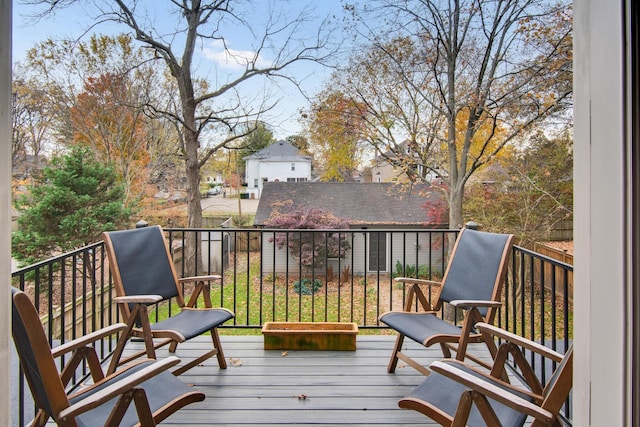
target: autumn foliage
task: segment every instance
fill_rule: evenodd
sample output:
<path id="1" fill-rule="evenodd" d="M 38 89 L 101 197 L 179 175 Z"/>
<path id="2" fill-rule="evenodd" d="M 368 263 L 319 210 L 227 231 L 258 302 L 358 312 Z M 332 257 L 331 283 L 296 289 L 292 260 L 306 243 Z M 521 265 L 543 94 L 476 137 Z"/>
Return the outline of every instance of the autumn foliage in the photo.
<path id="1" fill-rule="evenodd" d="M 327 257 L 344 258 L 350 245 L 344 234 L 336 231 L 324 232 L 289 231 L 287 232 L 276 232 L 270 242 L 275 242 L 278 249 L 288 248 L 291 255 L 304 266 L 310 268 L 320 268 L 326 265 Z M 296 210 L 285 213 L 277 213 L 264 223 L 267 227 L 294 230 L 333 230 L 348 229 L 348 221 L 335 217 L 332 213 L 318 209 L 312 208 L 307 210 Z"/>
<path id="2" fill-rule="evenodd" d="M 74 142 L 90 147 L 104 162 L 114 164 L 126 185 L 128 201 L 134 195 L 141 193 L 147 178 L 145 171 L 149 161 L 149 154 L 146 148 L 145 116 L 140 109 L 135 107 L 125 78 L 114 74 L 106 74 L 86 80 L 84 91 L 77 97 L 75 105 L 71 108 L 70 113 Z"/>
<path id="3" fill-rule="evenodd" d="M 326 90 L 320 94 L 312 106 L 308 116 L 309 124 L 310 138 L 319 162 L 321 171 L 321 180 L 326 181 L 346 181 L 354 171 L 358 169 L 362 149 L 359 145 L 364 126 L 364 119 L 363 115 L 364 107 L 352 100 L 342 93 L 330 90 Z"/>

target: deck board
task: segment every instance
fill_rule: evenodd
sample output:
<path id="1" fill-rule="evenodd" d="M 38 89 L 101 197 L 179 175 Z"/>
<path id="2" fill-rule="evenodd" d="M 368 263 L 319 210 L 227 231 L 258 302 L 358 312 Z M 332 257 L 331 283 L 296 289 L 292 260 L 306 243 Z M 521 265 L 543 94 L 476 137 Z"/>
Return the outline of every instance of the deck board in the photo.
<path id="1" fill-rule="evenodd" d="M 393 336 L 361 335 L 357 337 L 357 351 L 294 351 L 264 350 L 262 336 L 220 336 L 228 365 L 226 370 L 219 370 L 215 358 L 181 375 L 182 379 L 205 393 L 206 399 L 183 409 L 165 421 L 162 425 L 199 426 L 274 426 L 297 425 L 330 426 L 416 426 L 435 425 L 419 413 L 398 408 L 397 403 L 425 378 L 416 371 L 400 362 L 395 374 L 387 374 L 386 368 L 394 341 Z M 443 357 L 438 347 L 427 349 L 408 341 L 405 345 L 407 354 L 415 356 L 425 365 Z M 193 357 L 210 345 L 209 337 L 199 337 L 179 346 L 176 355 L 185 360 Z M 488 357 L 488 353 L 481 348 L 471 348 L 472 352 Z M 131 342 L 127 348 L 132 350 L 141 347 L 141 343 Z M 168 355 L 166 350 L 160 349 L 157 357 Z"/>

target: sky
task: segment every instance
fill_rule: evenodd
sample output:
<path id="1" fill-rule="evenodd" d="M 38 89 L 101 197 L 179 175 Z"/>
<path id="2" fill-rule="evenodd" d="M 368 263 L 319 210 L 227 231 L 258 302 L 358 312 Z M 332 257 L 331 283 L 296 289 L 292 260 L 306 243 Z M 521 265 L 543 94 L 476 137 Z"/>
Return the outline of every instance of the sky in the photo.
<path id="1" fill-rule="evenodd" d="M 91 16 L 93 12 L 77 6 L 61 10 L 53 16 L 37 20 L 32 17 L 39 9 L 15 1 L 13 9 L 13 62 L 24 60 L 26 52 L 40 42 L 49 38 L 56 39 L 66 38 L 87 40 L 88 36 L 84 34 L 92 21 Z M 244 57 L 251 57 L 254 53 L 256 38 L 245 28 L 236 26 L 225 29 L 224 33 L 226 50 L 222 42 L 209 41 L 198 45 L 194 62 L 200 75 L 214 84 L 234 75 L 242 67 L 238 62 Z M 260 99 L 267 92 L 272 100 L 278 100 L 277 106 L 263 119 L 272 127 L 277 140 L 302 132 L 302 127 L 299 121 L 300 110 L 308 107 L 308 101 L 294 85 L 284 80 L 274 82 L 263 79 L 257 79 L 242 85 L 243 97 Z M 316 93 L 332 71 L 313 62 L 304 62 L 292 68 L 290 72 L 302 82 L 301 86 L 307 94 Z M 295 12 L 312 3 L 313 8 L 312 13 L 316 20 L 308 25 L 309 30 L 322 18 L 330 15 L 339 22 L 342 14 L 341 0 L 325 0 L 313 2 L 291 0 L 286 3 L 288 15 Z M 154 19 L 158 26 L 168 33 L 175 28 L 175 16 L 165 10 L 160 9 L 164 3 L 157 0 L 143 0 L 148 5 L 153 5 L 148 11 L 150 19 Z M 271 2 L 264 0 L 250 2 L 253 8 L 250 19 L 256 22 L 256 33 L 260 34 L 258 29 L 270 14 L 267 8 Z M 111 34 L 127 32 L 128 28 L 108 23 L 94 27 L 88 33 Z M 267 64 L 274 59 L 267 53 L 258 60 L 260 64 Z M 335 41 L 339 40 L 342 35 L 334 34 Z M 313 31 L 304 31 L 307 35 L 311 35 Z M 92 2 L 79 2 L 85 4 Z"/>

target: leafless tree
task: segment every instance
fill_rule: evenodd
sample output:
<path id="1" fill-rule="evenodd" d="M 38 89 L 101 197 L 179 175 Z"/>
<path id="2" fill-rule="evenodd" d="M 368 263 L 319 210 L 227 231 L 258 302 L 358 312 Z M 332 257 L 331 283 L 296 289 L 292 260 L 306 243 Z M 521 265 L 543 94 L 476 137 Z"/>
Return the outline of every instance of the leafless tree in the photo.
<path id="1" fill-rule="evenodd" d="M 179 101 L 173 109 L 163 105 L 150 105 L 154 113 L 168 117 L 179 124 L 182 140 L 188 197 L 189 227 L 201 227 L 202 213 L 200 199 L 200 168 L 215 151 L 223 147 L 228 147 L 245 135 L 234 132 L 242 125 L 242 129 L 247 129 L 246 123 L 255 120 L 273 107 L 275 102 L 265 93 L 248 97 L 241 91 L 245 82 L 266 79 L 284 79 L 295 84 L 299 83 L 288 71 L 292 65 L 305 61 L 326 62 L 331 57 L 330 29 L 325 19 L 315 26 L 310 6 L 296 13 L 291 11 L 291 3 L 271 1 L 260 5 L 261 11 L 265 11 L 265 17 L 258 13 L 254 2 L 238 0 L 212 0 L 158 1 L 148 2 L 119 0 L 111 1 L 96 1 L 95 24 L 108 21 L 121 24 L 130 29 L 137 40 L 153 51 L 158 61 L 164 63 L 177 86 Z M 193 61 L 196 49 L 209 49 L 208 42 L 220 46 L 226 61 L 235 65 L 240 70 L 235 74 L 225 75 L 218 69 L 212 78 L 204 74 Z M 253 49 L 249 51 L 233 50 L 227 37 L 232 27 L 237 35 L 239 29 L 253 37 Z M 81 3 L 76 0 L 35 0 L 31 3 L 47 6 L 47 12 L 55 12 L 58 8 Z M 157 15 L 172 16 L 173 28 L 163 28 L 157 19 Z"/>
<path id="2" fill-rule="evenodd" d="M 370 58 L 377 58 L 367 75 L 380 76 L 370 84 L 349 84 L 351 94 L 359 104 L 366 102 L 371 125 L 367 136 L 379 146 L 386 146 L 393 157 L 402 151 L 410 153 L 406 158 L 398 157 L 408 171 L 421 163 L 424 170 L 435 167 L 446 182 L 450 211 L 450 227 L 460 227 L 463 223 L 463 198 L 465 185 L 476 170 L 492 160 L 507 144 L 514 143 L 536 125 L 549 124 L 549 119 L 563 114 L 571 108 L 572 80 L 572 9 L 569 1 L 522 0 L 380 0 L 365 6 L 364 10 L 351 7 L 359 24 L 352 26 L 365 36 Z M 413 178 L 420 179 L 425 173 L 414 173 Z"/>

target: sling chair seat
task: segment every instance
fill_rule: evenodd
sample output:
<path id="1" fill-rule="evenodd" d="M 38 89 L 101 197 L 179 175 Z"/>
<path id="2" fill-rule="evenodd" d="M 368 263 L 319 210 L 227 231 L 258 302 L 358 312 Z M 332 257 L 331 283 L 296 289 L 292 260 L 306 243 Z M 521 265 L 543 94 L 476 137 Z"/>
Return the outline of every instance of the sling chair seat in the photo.
<path id="1" fill-rule="evenodd" d="M 201 335 L 208 331 L 213 327 L 217 326 L 235 317 L 230 311 L 218 309 L 194 309 L 184 308 L 182 311 L 158 323 L 150 324 L 151 331 L 159 335 L 163 331 L 181 335 L 185 341 Z"/>
<path id="2" fill-rule="evenodd" d="M 162 373 L 148 379 L 139 386 L 144 390 L 152 413 L 173 403 L 176 397 L 196 392 L 193 388 L 181 381 L 169 371 L 163 371 Z M 73 405 L 91 397 L 111 386 L 117 387 L 119 383 L 125 381 L 130 377 L 143 374 L 145 369 L 157 362 L 154 359 L 138 363 L 115 376 L 111 379 L 90 388 L 84 393 L 70 397 L 69 402 Z M 105 425 L 111 412 L 118 402 L 118 398 L 114 398 L 106 403 L 76 417 L 76 421 L 79 426 L 91 427 Z M 119 423 L 120 426 L 138 426 L 139 420 L 134 405 L 130 405 L 123 418 Z M 204 396 L 197 396 L 198 401 L 204 400 Z M 178 359 L 174 357 L 170 359 Z"/>
<path id="3" fill-rule="evenodd" d="M 410 312 L 412 313 L 402 312 L 389 312 L 384 318 L 384 322 L 389 325 L 393 325 L 393 329 L 405 336 L 427 347 L 431 345 L 431 341 L 445 336 L 460 337 L 460 328 L 444 321 L 432 313 Z"/>

